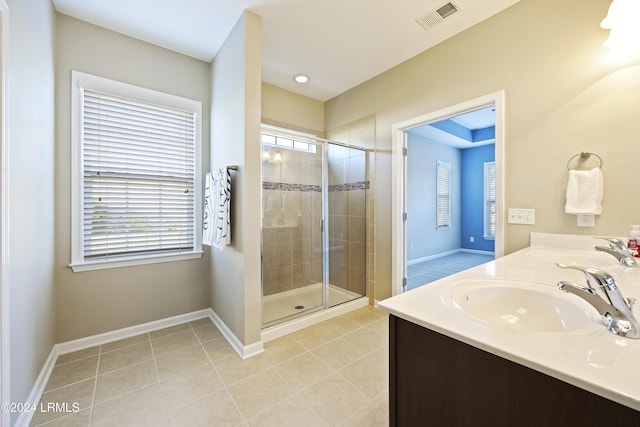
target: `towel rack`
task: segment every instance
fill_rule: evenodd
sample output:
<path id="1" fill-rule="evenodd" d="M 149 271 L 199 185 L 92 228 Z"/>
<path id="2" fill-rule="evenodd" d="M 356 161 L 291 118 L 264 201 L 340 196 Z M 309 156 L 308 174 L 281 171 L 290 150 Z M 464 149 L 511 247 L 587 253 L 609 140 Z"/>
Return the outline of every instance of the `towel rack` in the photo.
<path id="1" fill-rule="evenodd" d="M 227 169 L 230 170 L 236 171 L 238 170 L 238 166 L 237 165 L 233 165 L 231 166 L 227 166 Z"/>
<path id="2" fill-rule="evenodd" d="M 569 159 L 567 163 L 567 170 L 571 170 L 570 164 L 572 160 L 578 157 L 583 161 L 592 156 L 598 157 L 599 161 L 599 166 L 601 169 L 603 165 L 603 161 L 601 157 L 595 153 L 587 152 L 582 152 L 577 154 L 576 154 Z"/>

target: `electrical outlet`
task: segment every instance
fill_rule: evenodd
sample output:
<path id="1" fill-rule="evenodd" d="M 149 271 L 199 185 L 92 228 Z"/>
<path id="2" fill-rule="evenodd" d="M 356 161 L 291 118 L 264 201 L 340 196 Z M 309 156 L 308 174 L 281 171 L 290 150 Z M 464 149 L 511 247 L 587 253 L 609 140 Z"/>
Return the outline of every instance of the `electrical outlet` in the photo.
<path id="1" fill-rule="evenodd" d="M 470 236 L 469 239 L 469 240 L 472 244 L 475 240 L 474 236 Z"/>
<path id="2" fill-rule="evenodd" d="M 535 209 L 520 209 L 508 208 L 508 223 L 515 224 L 526 224 L 531 225 L 535 224 Z"/>
<path id="3" fill-rule="evenodd" d="M 595 227 L 595 215 L 591 214 L 578 214 L 577 217 L 577 226 L 582 227 Z"/>

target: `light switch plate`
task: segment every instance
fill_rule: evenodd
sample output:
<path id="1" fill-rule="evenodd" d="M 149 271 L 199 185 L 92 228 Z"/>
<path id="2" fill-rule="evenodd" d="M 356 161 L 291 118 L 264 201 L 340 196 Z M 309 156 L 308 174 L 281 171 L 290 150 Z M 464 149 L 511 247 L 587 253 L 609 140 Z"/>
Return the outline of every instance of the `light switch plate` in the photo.
<path id="1" fill-rule="evenodd" d="M 535 209 L 522 209 L 508 208 L 508 223 L 515 224 L 524 224 L 531 225 L 535 224 Z"/>

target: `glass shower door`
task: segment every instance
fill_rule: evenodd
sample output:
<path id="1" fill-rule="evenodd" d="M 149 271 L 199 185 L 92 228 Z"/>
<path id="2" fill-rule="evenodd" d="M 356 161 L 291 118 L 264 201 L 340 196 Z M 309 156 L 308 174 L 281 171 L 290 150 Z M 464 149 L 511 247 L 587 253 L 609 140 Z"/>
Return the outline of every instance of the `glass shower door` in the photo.
<path id="1" fill-rule="evenodd" d="M 263 326 L 269 326 L 311 311 L 324 308 L 325 304 L 323 286 L 323 237 L 322 233 L 323 203 L 323 144 L 268 134 L 263 131 L 262 140 L 262 269 L 263 303 Z"/>
<path id="2" fill-rule="evenodd" d="M 332 143 L 328 143 L 327 151 L 328 175 L 328 219 L 329 227 L 328 245 L 329 253 L 328 272 L 329 284 L 327 288 L 328 307 L 334 306 L 366 295 L 367 273 L 367 246 L 366 242 L 367 224 L 366 198 L 369 185 L 367 178 L 367 151 Z"/>

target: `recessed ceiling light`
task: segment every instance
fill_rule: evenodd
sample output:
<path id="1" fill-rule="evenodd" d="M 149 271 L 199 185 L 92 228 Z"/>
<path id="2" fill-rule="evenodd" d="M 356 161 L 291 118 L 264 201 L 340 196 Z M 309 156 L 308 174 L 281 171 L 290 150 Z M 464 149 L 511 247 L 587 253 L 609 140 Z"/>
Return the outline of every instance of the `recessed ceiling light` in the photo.
<path id="1" fill-rule="evenodd" d="M 309 81 L 309 77 L 307 75 L 303 74 L 298 74 L 294 76 L 294 80 L 298 83 L 306 83 Z"/>

